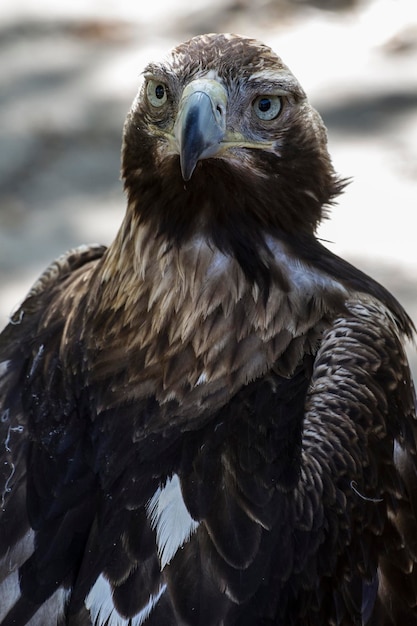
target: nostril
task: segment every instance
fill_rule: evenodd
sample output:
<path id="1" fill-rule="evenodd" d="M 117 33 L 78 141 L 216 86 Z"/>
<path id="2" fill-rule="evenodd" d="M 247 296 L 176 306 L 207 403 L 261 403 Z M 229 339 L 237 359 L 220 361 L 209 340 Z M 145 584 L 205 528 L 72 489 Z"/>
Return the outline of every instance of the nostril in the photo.
<path id="1" fill-rule="evenodd" d="M 224 122 L 225 115 L 225 111 L 224 107 L 219 104 L 216 105 L 215 115 L 218 124 L 222 126 L 223 126 Z"/>

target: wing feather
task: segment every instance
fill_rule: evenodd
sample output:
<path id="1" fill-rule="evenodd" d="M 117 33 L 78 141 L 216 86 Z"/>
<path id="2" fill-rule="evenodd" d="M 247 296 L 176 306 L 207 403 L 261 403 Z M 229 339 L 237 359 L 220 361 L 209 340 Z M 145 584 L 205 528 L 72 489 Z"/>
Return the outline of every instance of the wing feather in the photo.
<path id="1" fill-rule="evenodd" d="M 3 444 L 0 454 L 1 477 L 0 552 L 4 556 L 0 566 L 0 580 L 12 580 L 15 572 L 19 569 L 19 585 L 6 609 L 10 611 L 4 623 L 25 623 L 29 616 L 37 613 L 37 606 L 52 597 L 35 619 L 47 619 L 56 610 L 62 613 L 65 591 L 56 591 L 66 580 L 84 547 L 82 537 L 88 527 L 94 503 L 93 493 L 94 475 L 86 469 L 81 446 L 80 430 L 71 419 L 71 398 L 65 395 L 58 399 L 62 369 L 58 360 L 60 335 L 65 318 L 65 309 L 61 315 L 61 323 L 46 324 L 41 318 L 52 315 L 46 304 L 54 310 L 52 292 L 58 298 L 63 285 L 69 285 L 74 277 L 89 269 L 103 254 L 105 248 L 98 246 L 84 246 L 61 257 L 48 268 L 32 288 L 20 308 L 15 313 L 0 337 L 0 359 L 4 364 L 0 379 L 0 426 Z"/>

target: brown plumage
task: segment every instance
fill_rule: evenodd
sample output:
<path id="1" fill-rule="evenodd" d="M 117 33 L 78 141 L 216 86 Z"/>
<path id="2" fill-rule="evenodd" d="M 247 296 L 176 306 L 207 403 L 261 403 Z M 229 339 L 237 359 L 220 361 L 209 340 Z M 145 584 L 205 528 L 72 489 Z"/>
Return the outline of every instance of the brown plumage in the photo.
<path id="1" fill-rule="evenodd" d="M 314 235 L 318 224 L 344 185 L 332 168 L 323 124 L 291 72 L 271 50 L 257 41 L 232 35 L 204 35 L 178 46 L 166 62 L 145 68 L 143 84 L 127 118 L 123 135 L 122 171 L 128 202 L 126 216 L 110 248 L 82 247 L 58 259 L 37 282 L 0 337 L 0 624 L 96 626 L 186 625 L 379 626 L 417 625 L 417 561 L 416 404 L 402 341 L 414 333 L 413 324 L 396 300 L 379 284 L 324 248 Z"/>

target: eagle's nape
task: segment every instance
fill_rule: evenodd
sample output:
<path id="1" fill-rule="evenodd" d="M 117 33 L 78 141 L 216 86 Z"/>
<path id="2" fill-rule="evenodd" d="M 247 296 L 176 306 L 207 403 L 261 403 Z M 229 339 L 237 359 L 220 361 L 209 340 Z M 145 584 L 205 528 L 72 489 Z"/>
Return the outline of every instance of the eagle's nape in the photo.
<path id="1" fill-rule="evenodd" d="M 127 118 L 123 135 L 122 172 L 128 203 L 126 216 L 110 248 L 86 245 L 59 258 L 41 276 L 0 337 L 0 626 L 142 626 L 213 625 L 342 626 L 417 626 L 417 436 L 415 395 L 403 344 L 414 332 L 413 324 L 398 302 L 381 285 L 329 251 L 315 237 L 316 228 L 346 183 L 335 174 L 327 150 L 325 128 L 292 73 L 270 49 L 254 40 L 232 35 L 202 35 L 176 47 L 168 61 L 146 67 L 142 86 Z"/>

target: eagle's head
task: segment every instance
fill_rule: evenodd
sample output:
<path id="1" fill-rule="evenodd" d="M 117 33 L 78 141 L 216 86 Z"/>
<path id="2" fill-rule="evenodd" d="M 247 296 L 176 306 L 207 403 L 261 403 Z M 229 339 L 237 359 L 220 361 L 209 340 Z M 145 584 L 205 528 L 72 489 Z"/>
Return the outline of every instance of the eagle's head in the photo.
<path id="1" fill-rule="evenodd" d="M 328 154 L 325 128 L 319 115 L 310 105 L 297 79 L 270 48 L 253 39 L 227 34 L 210 34 L 196 37 L 174 49 L 166 62 L 149 64 L 144 70 L 143 83 L 125 123 L 122 162 L 122 172 L 131 211 L 143 222 L 151 224 L 153 232 L 166 236 L 176 244 L 198 231 L 204 233 L 216 246 L 238 258 L 248 257 L 248 251 L 242 251 L 249 241 L 258 243 L 253 247 L 259 249 L 266 233 L 280 237 L 313 234 L 326 208 L 345 185 L 335 174 Z"/>

